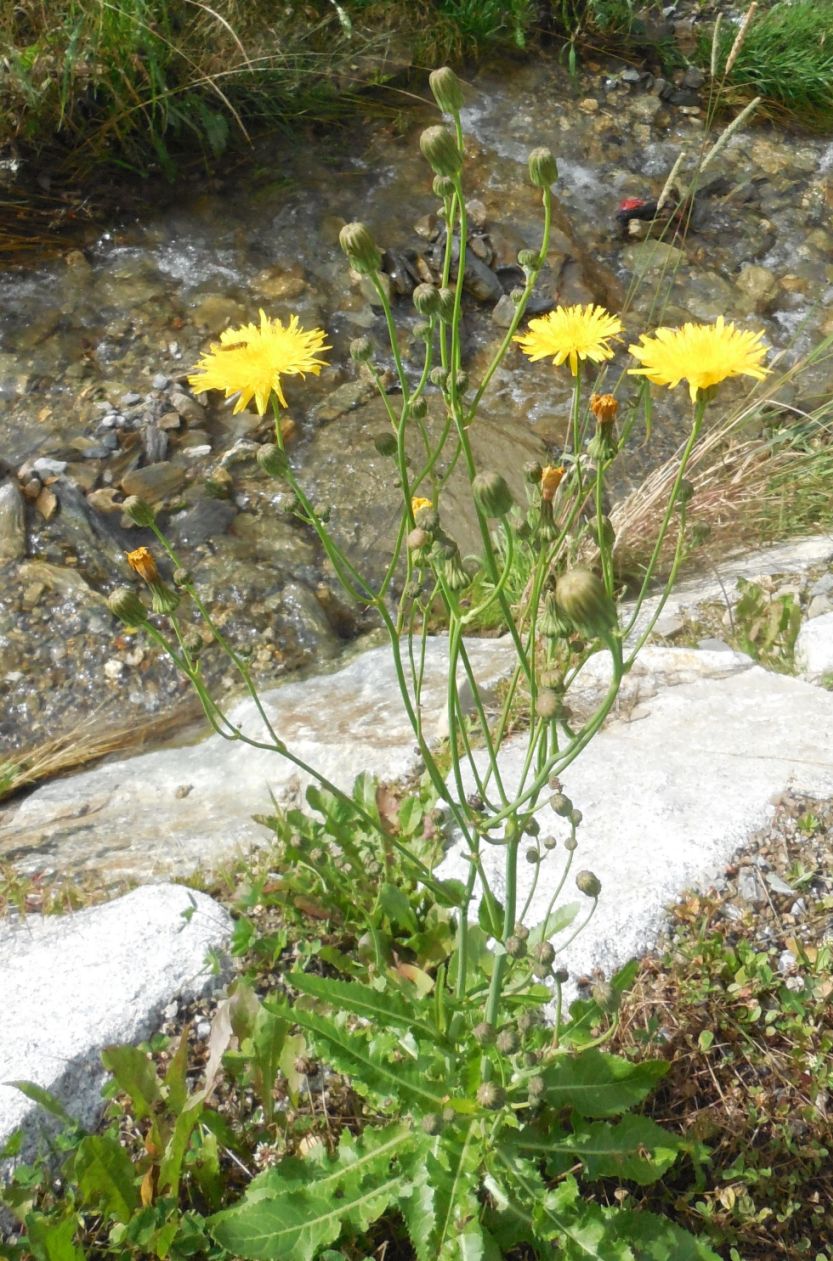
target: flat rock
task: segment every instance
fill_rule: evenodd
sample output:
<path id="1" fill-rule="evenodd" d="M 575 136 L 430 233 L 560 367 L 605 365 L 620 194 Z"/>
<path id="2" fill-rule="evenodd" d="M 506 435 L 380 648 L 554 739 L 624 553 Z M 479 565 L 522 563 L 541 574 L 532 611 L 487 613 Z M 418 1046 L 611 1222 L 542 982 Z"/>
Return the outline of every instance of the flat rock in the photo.
<path id="1" fill-rule="evenodd" d="M 571 872 L 589 868 L 600 878 L 603 888 L 596 913 L 565 953 L 563 962 L 574 978 L 599 967 L 609 974 L 652 945 L 668 907 L 688 887 L 709 885 L 736 851 L 773 815 L 773 799 L 786 789 L 820 795 L 833 792 L 833 695 L 801 680 L 768 672 L 738 653 L 700 653 L 692 649 L 649 648 L 640 659 L 647 685 L 636 697 L 625 694 L 611 721 L 562 775 L 564 790 L 583 815 Z M 525 922 L 531 926 L 543 919 L 567 857 L 560 844 L 543 861 L 535 890 L 531 890 L 533 867 L 521 862 L 519 907 L 532 895 Z M 505 744 L 501 757 L 502 780 L 509 791 L 517 783 L 527 746 L 520 736 Z M 504 895 L 503 848 L 486 844 L 480 854 L 498 897 Z M 542 837 L 568 835 L 563 822 L 545 805 L 537 813 Z M 439 868 L 441 876 L 465 878 L 469 865 L 459 845 Z M 560 902 L 579 901 L 579 923 L 591 904 L 576 892 L 571 873 Z M 601 684 L 606 673 L 603 658 L 592 668 Z"/>
<path id="2" fill-rule="evenodd" d="M 206 961 L 208 950 L 223 952 L 232 934 L 232 921 L 228 912 L 206 895 L 169 883 L 141 888 L 109 903 L 65 916 L 35 916 L 0 924 L 0 1007 L 3 1013 L 3 1033 L 0 1042 L 0 1126 L 0 1148 L 15 1130 L 23 1130 L 22 1159 L 30 1157 L 41 1129 L 55 1126 L 51 1117 L 8 1082 L 29 1081 L 52 1092 L 83 1126 L 93 1125 L 104 1107 L 99 1094 L 106 1075 L 100 1063 L 100 1050 L 111 1044 L 141 1041 L 160 1026 L 163 1009 L 173 1001 L 189 1001 L 209 991 L 223 979 Z M 0 1166 L 0 1177 L 9 1172 L 9 1162 Z"/>
<path id="3" fill-rule="evenodd" d="M 26 553 L 26 533 L 24 507 L 24 502 L 15 482 L 8 480 L 0 487 L 0 565 L 21 559 Z"/>
<path id="4" fill-rule="evenodd" d="M 191 746 L 154 752 L 109 764 L 44 785 L 19 804 L 0 809 L 0 858 L 20 871 L 57 870 L 66 875 L 83 872 L 110 886 L 126 879 L 149 881 L 222 864 L 244 850 L 268 842 L 271 835 L 251 817 L 272 810 L 272 794 L 280 801 L 294 801 L 310 779 L 283 757 L 214 735 Z M 337 672 L 287 684 L 262 695 L 273 726 L 290 750 L 348 792 L 360 771 L 371 770 L 382 779 L 397 780 L 411 775 L 418 765 L 413 732 L 402 710 L 389 648 L 385 646 L 362 653 Z M 446 640 L 429 640 L 422 700 L 424 729 L 441 738 L 440 718 L 445 708 Z M 467 645 L 476 677 L 487 692 L 512 669 L 513 651 L 506 640 L 475 640 Z M 230 708 L 228 717 L 248 735 L 259 739 L 266 734 L 252 702 L 248 699 Z"/>
<path id="5" fill-rule="evenodd" d="M 186 471 L 183 467 L 164 461 L 129 471 L 122 480 L 121 488 L 127 496 L 136 495 L 151 504 L 156 504 L 179 491 L 185 483 Z"/>

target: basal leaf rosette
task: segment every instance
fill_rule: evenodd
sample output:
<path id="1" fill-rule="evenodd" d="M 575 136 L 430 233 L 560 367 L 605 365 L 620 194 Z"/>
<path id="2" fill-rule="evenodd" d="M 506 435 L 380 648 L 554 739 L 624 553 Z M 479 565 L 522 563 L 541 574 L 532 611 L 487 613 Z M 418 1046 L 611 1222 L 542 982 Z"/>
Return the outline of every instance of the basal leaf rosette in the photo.
<path id="1" fill-rule="evenodd" d="M 692 402 L 696 402 L 700 391 L 705 391 L 729 378 L 742 375 L 758 380 L 764 380 L 770 370 L 762 364 L 768 349 L 762 343 L 763 333 L 740 329 L 720 316 L 713 324 L 686 323 L 680 328 L 658 328 L 653 335 L 641 334 L 639 345 L 631 345 L 628 350 L 640 363 L 641 367 L 629 369 L 629 374 L 644 376 L 655 384 L 675 389 L 683 380 L 688 383 Z"/>
<path id="2" fill-rule="evenodd" d="M 614 353 L 608 343 L 623 331 L 621 320 L 600 306 L 589 304 L 566 307 L 560 306 L 545 316 L 531 319 L 526 332 L 513 338 L 532 362 L 551 357 L 555 367 L 567 362 L 573 376 L 578 376 L 579 360 L 589 360 L 597 364 L 611 359 Z"/>
<path id="3" fill-rule="evenodd" d="M 296 315 L 292 315 L 286 325 L 279 319 L 271 319 L 260 309 L 260 325 L 251 323 L 221 332 L 219 343 L 213 343 L 187 379 L 196 390 L 223 390 L 226 398 L 238 396 L 233 410 L 235 415 L 245 409 L 254 398 L 257 412 L 262 416 L 267 410 L 273 392 L 283 408 L 287 406 L 282 387 L 282 376 L 318 374 L 327 361 L 318 357 L 319 353 L 330 348 L 325 342 L 326 334 L 321 329 L 303 330 Z"/>

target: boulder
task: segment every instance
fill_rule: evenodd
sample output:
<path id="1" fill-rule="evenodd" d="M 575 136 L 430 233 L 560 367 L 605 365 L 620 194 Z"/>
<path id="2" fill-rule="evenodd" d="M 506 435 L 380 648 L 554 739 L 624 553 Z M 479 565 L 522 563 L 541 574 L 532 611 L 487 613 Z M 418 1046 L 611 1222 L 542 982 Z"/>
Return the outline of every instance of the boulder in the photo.
<path id="1" fill-rule="evenodd" d="M 805 678 L 814 683 L 833 678 L 833 612 L 824 612 L 804 622 L 797 637 L 795 648 L 795 661 L 797 669 Z"/>

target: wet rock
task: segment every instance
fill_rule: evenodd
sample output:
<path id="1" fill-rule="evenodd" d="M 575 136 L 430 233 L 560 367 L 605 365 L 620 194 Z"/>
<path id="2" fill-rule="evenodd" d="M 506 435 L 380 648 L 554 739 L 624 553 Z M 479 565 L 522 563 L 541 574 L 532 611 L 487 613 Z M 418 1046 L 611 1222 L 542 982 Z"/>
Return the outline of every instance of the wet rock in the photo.
<path id="1" fill-rule="evenodd" d="M 87 495 L 87 503 L 97 511 L 108 514 L 121 511 L 121 494 L 115 487 L 109 486 L 90 491 Z"/>
<path id="2" fill-rule="evenodd" d="M 41 476 L 59 476 L 66 472 L 67 466 L 67 461 L 56 459 L 49 457 L 39 457 L 33 461 L 31 466 L 35 473 Z"/>
<path id="3" fill-rule="evenodd" d="M 174 1000 L 187 1002 L 218 987 L 229 970 L 222 958 L 234 928 L 229 913 L 206 895 L 177 885 L 157 885 L 136 890 L 110 903 L 63 916 L 28 915 L 24 921 L 0 926 L 0 994 L 5 1026 L 0 1057 L 0 1081 L 26 1080 L 51 1092 L 83 1127 L 94 1127 L 104 1108 L 101 1091 L 106 1076 L 99 1055 L 107 1045 L 139 1042 L 158 1028 L 164 1008 Z M 19 1159 L 32 1158 L 40 1135 L 56 1131 L 54 1118 L 10 1085 L 0 1085 L 0 1149 L 16 1129 L 22 1130 L 23 1144 Z M 8 1160 L 0 1166 L 0 1177 L 7 1179 L 14 1165 Z M 222 961 L 219 972 L 206 961 L 209 953 Z"/>
<path id="4" fill-rule="evenodd" d="M 367 403 L 376 395 L 376 385 L 371 381 L 359 377 L 346 382 L 327 395 L 311 412 L 311 417 L 317 424 L 322 425 L 338 419 Z"/>
<path id="5" fill-rule="evenodd" d="M 165 390 L 170 385 L 170 378 L 162 373 L 158 373 L 153 376 L 151 384 L 153 389 L 159 391 Z"/>
<path id="6" fill-rule="evenodd" d="M 338 653 L 343 645 L 333 629 L 321 605 L 312 591 L 303 583 L 290 581 L 285 586 L 281 594 L 281 603 L 283 615 L 292 627 L 301 645 L 315 645 L 316 655 L 323 659 L 334 656 Z"/>
<path id="7" fill-rule="evenodd" d="M 202 297 L 193 308 L 192 318 L 195 325 L 211 334 L 218 334 L 228 327 L 241 325 L 251 319 L 251 311 L 237 300 L 221 294 L 210 294 Z"/>
<path id="8" fill-rule="evenodd" d="M 19 571 L 20 581 L 51 590 L 63 596 L 106 607 L 106 598 L 91 588 L 81 573 L 75 568 L 54 565 L 43 561 L 32 560 L 21 564 Z"/>
<path id="9" fill-rule="evenodd" d="M 505 294 L 496 304 L 492 311 L 491 316 L 492 321 L 499 327 L 504 328 L 508 328 L 511 324 L 516 312 L 517 308 L 515 303 L 509 295 Z"/>
<path id="10" fill-rule="evenodd" d="M 54 492 L 48 487 L 44 487 L 35 501 L 35 508 L 45 522 L 51 521 L 58 509 L 58 499 Z"/>
<path id="11" fill-rule="evenodd" d="M 26 532 L 24 508 L 24 502 L 16 483 L 10 479 L 0 486 L 0 564 L 16 561 L 26 555 Z"/>
<path id="12" fill-rule="evenodd" d="M 754 264 L 745 264 L 741 269 L 736 282 L 738 288 L 749 300 L 750 310 L 760 313 L 764 313 L 770 309 L 778 293 L 778 279 L 768 268 Z"/>
<path id="13" fill-rule="evenodd" d="M 151 504 L 157 504 L 181 490 L 186 480 L 186 471 L 182 466 L 164 461 L 129 471 L 122 479 L 120 485 L 125 496 L 136 495 Z"/>
<path id="14" fill-rule="evenodd" d="M 51 485 L 59 500 L 60 512 L 56 520 L 62 544 L 73 552 L 89 573 L 100 579 L 112 579 L 125 571 L 124 555 L 132 545 L 131 537 L 113 521 L 90 511 L 85 497 L 79 489 L 65 478 L 59 478 Z"/>
<path id="15" fill-rule="evenodd" d="M 636 276 L 641 277 L 655 272 L 666 271 L 670 272 L 686 261 L 685 251 L 664 241 L 648 240 L 626 246 L 623 252 L 623 262 Z"/>
<path id="16" fill-rule="evenodd" d="M 142 444 L 145 454 L 146 463 L 151 464 L 165 461 L 168 447 L 168 441 L 167 432 L 161 427 L 154 423 L 150 423 L 142 428 Z"/>
<path id="17" fill-rule="evenodd" d="M 199 501 L 184 512 L 173 516 L 169 524 L 169 535 L 179 544 L 195 547 L 219 537 L 228 530 L 237 513 L 235 506 L 227 500 L 207 498 Z"/>
<path id="18" fill-rule="evenodd" d="M 197 424 L 204 424 L 206 419 L 206 409 L 192 397 L 179 388 L 171 392 L 169 401 L 172 408 L 184 419 L 190 423 Z"/>

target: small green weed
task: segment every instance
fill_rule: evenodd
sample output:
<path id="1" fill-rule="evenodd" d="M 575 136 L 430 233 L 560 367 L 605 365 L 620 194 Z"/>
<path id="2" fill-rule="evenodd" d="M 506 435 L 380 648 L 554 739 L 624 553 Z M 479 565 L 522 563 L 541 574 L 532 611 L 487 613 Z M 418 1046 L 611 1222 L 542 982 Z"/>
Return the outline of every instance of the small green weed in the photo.
<path id="1" fill-rule="evenodd" d="M 796 640 L 801 626 L 801 610 L 797 599 L 790 594 L 772 596 L 758 584 L 739 578 L 740 597 L 733 610 L 732 644 L 768 668 L 787 673 L 794 671 L 794 656 Z"/>

